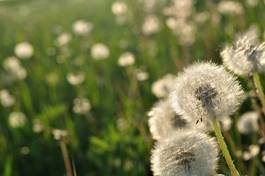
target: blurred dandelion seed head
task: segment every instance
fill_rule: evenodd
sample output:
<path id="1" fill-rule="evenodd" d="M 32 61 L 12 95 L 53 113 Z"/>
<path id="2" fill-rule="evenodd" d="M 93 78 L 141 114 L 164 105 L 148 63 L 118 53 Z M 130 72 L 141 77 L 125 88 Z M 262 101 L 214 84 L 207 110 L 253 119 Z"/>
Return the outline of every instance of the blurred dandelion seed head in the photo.
<path id="1" fill-rule="evenodd" d="M 173 90 L 174 86 L 174 81 L 176 78 L 174 75 L 170 74 L 166 74 L 166 75 L 156 81 L 152 84 L 152 92 L 156 97 L 160 98 L 167 97 L 172 90 Z"/>
<path id="2" fill-rule="evenodd" d="M 98 43 L 94 44 L 91 48 L 91 55 L 93 59 L 98 60 L 103 60 L 108 58 L 110 53 L 108 48 L 105 44 L 101 43 Z"/>
<path id="3" fill-rule="evenodd" d="M 216 116 L 220 121 L 225 115 L 229 115 L 236 111 L 236 110 L 244 98 L 244 93 L 235 77 L 225 70 L 222 66 L 218 66 L 212 63 L 199 63 L 188 67 L 183 71 L 185 72 L 179 74 L 175 81 L 175 85 L 170 97 L 173 107 L 177 114 L 182 114 L 191 118 L 206 119 L 206 121 L 214 116 Z"/>
<path id="4" fill-rule="evenodd" d="M 79 98 L 75 98 L 73 102 L 73 110 L 76 114 L 80 114 L 84 115 L 88 113 L 90 111 L 91 107 L 91 105 L 88 99 L 86 98 L 82 98 L 83 97 Z"/>
<path id="5" fill-rule="evenodd" d="M 149 15 L 145 17 L 144 22 L 142 26 L 142 31 L 144 35 L 151 35 L 156 33 L 160 30 L 160 26 L 158 17 L 154 15 Z"/>
<path id="6" fill-rule="evenodd" d="M 78 20 L 74 22 L 73 25 L 72 29 L 73 29 L 74 34 L 78 35 L 79 36 L 85 36 L 89 34 L 92 30 L 94 26 L 93 25 L 91 22 L 88 22 L 84 20 Z"/>
<path id="7" fill-rule="evenodd" d="M 71 41 L 72 37 L 73 36 L 69 33 L 66 32 L 62 33 L 57 37 L 57 38 L 55 42 L 55 45 L 59 47 L 65 46 L 66 45 Z"/>
<path id="8" fill-rule="evenodd" d="M 66 77 L 68 82 L 72 85 L 79 85 L 83 83 L 85 79 L 85 77 L 84 73 L 80 72 L 78 73 L 68 73 Z"/>
<path id="9" fill-rule="evenodd" d="M 33 125 L 32 129 L 34 133 L 42 133 L 40 132 L 44 131 L 45 126 L 44 125 L 39 119 L 35 119 L 34 118 Z"/>
<path id="10" fill-rule="evenodd" d="M 27 77 L 27 73 L 26 69 L 22 66 L 19 60 L 15 57 L 9 57 L 4 60 L 3 65 L 4 68 L 10 75 L 11 76 L 15 79 L 22 80 L 26 78 Z"/>
<path id="11" fill-rule="evenodd" d="M 172 176 L 176 175 L 180 176 L 197 175 L 214 175 L 216 168 L 217 164 L 218 150 L 216 141 L 212 138 L 208 137 L 206 134 L 200 133 L 196 131 L 189 130 L 187 131 L 178 131 L 173 134 L 168 138 L 164 138 L 157 142 L 155 148 L 152 152 L 151 162 L 153 171 L 155 176 Z"/>
<path id="12" fill-rule="evenodd" d="M 157 102 L 148 114 L 149 118 L 148 122 L 149 128 L 153 138 L 154 139 L 156 140 L 163 139 L 163 137 L 167 136 L 178 129 L 184 128 L 188 125 L 185 119 L 175 113 L 170 104 L 169 100 L 159 100 L 161 101 Z"/>
<path id="13" fill-rule="evenodd" d="M 241 3 L 240 2 L 232 1 L 222 1 L 218 4 L 217 8 L 218 12 L 222 14 L 233 15 L 240 15 L 244 13 L 244 10 Z"/>
<path id="14" fill-rule="evenodd" d="M 18 43 L 15 47 L 14 51 L 17 57 L 21 59 L 28 59 L 32 57 L 34 53 L 34 49 L 32 45 L 28 42 L 20 42 L 22 43 Z"/>
<path id="15" fill-rule="evenodd" d="M 140 69 L 137 69 L 135 70 L 136 78 L 138 81 L 144 81 L 148 79 L 149 78 L 149 74 L 145 71 Z"/>
<path id="16" fill-rule="evenodd" d="M 26 123 L 26 119 L 27 121 L 25 114 L 21 112 L 11 112 L 11 114 L 9 116 L 8 120 L 10 127 L 15 128 L 19 128 L 23 127 Z"/>
<path id="17" fill-rule="evenodd" d="M 128 10 L 127 4 L 125 2 L 119 1 L 115 1 L 112 5 L 111 9 L 113 14 L 117 16 L 121 16 L 126 14 Z"/>
<path id="18" fill-rule="evenodd" d="M 60 129 L 53 129 L 52 132 L 53 135 L 55 140 L 62 140 L 66 138 L 67 136 L 68 138 L 68 132 L 66 130 Z"/>
<path id="19" fill-rule="evenodd" d="M 122 67 L 124 67 L 128 66 L 133 65 L 135 61 L 135 57 L 132 53 L 128 52 L 123 53 L 119 58 L 118 61 L 118 65 Z"/>
<path id="20" fill-rule="evenodd" d="M 2 106 L 5 107 L 9 107 L 13 105 L 14 105 L 15 101 L 16 101 L 15 97 L 12 96 L 8 90 L 4 89 L 0 90 L 0 101 Z"/>
<path id="21" fill-rule="evenodd" d="M 246 112 L 248 113 L 244 113 L 240 118 L 237 123 L 237 128 L 240 133 L 245 134 L 249 134 L 253 132 L 256 132 L 259 128 L 258 122 L 259 114 L 256 112 Z"/>

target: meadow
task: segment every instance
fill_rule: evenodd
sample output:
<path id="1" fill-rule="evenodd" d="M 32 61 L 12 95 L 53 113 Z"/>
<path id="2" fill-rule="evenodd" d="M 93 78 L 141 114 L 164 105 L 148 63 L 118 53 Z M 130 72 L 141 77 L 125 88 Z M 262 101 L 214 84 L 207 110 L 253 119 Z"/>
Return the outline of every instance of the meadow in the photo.
<path id="1" fill-rule="evenodd" d="M 174 78 L 186 67 L 193 63 L 209 61 L 221 65 L 222 61 L 221 52 L 226 45 L 231 45 L 239 35 L 249 33 L 256 36 L 260 42 L 265 41 L 265 2 L 261 0 L 236 0 L 232 1 L 214 0 L 197 1 L 190 0 L 179 2 L 171 0 L 5 0 L 0 0 L 0 159 L 0 176 L 48 176 L 68 175 L 72 171 L 73 175 L 88 176 L 131 175 L 129 176 L 153 175 L 150 162 L 151 152 L 155 143 L 150 132 L 148 122 L 149 118 L 148 113 L 156 102 L 166 98 Z M 231 155 L 241 175 L 256 176 L 265 176 L 265 142 L 258 130 L 247 134 L 240 132 L 238 124 L 243 114 L 260 110 L 260 103 L 253 90 L 250 77 L 237 76 L 238 80 L 249 96 L 222 126 L 222 130 Z M 220 151 L 217 172 L 229 176 L 230 172 Z M 265 80 L 264 73 L 260 73 L 261 83 L 265 90 Z"/>

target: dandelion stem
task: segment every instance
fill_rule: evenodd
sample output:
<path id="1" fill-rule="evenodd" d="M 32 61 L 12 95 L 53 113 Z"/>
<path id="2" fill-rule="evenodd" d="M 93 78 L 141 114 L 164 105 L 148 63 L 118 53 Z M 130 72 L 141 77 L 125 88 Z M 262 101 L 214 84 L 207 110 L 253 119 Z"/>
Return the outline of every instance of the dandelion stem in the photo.
<path id="1" fill-rule="evenodd" d="M 66 176 L 73 176 L 73 173 L 71 165 L 70 158 L 69 159 L 67 148 L 65 143 L 63 139 L 61 140 L 60 141 L 60 147 L 62 154 L 66 170 Z"/>
<path id="2" fill-rule="evenodd" d="M 265 98 L 263 90 L 261 83 L 260 78 L 257 72 L 254 72 L 253 74 L 253 78 L 254 84 L 257 90 L 257 93 L 261 102 L 262 106 L 263 113 L 265 113 Z"/>
<path id="3" fill-rule="evenodd" d="M 228 166 L 230 170 L 232 176 L 239 176 L 239 174 L 234 164 L 230 154 L 227 148 L 227 146 L 224 140 L 224 138 L 221 132 L 218 122 L 216 118 L 212 118 L 212 122 L 215 134 L 217 138 L 217 140 L 219 144 L 219 146 L 222 152 Z"/>

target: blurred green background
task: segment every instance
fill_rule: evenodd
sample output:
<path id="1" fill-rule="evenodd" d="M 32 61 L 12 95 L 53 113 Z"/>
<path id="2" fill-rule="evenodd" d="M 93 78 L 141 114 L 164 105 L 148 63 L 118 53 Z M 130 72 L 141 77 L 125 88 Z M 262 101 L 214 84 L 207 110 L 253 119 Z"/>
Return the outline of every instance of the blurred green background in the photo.
<path id="1" fill-rule="evenodd" d="M 211 60 L 221 64 L 219 53 L 226 42 L 231 42 L 238 33 L 246 31 L 253 25 L 260 32 L 258 36 L 262 39 L 265 26 L 265 6 L 263 1 L 258 1 L 256 6 L 251 6 L 245 1 L 235 1 L 242 5 L 243 12 L 238 14 L 223 14 L 217 10 L 220 1 L 214 0 L 198 1 L 193 2 L 191 13 L 188 17 L 188 22 L 192 27 L 192 32 L 185 37 L 193 37 L 190 43 L 181 42 L 181 35 L 177 36 L 166 24 L 167 19 L 163 9 L 171 4 L 171 0 L 157 0 L 151 10 L 146 8 L 146 1 L 150 6 L 151 0 L 124 0 L 128 7 L 125 20 L 112 13 L 113 0 L 0 0 L 0 61 L 1 65 L 0 90 L 8 90 L 16 102 L 9 106 L 0 105 L 0 175 L 8 176 L 33 175 L 49 175 L 53 176 L 64 175 L 65 171 L 64 162 L 60 148 L 60 140 L 54 139 L 54 129 L 59 129 L 68 134 L 62 140 L 67 146 L 72 165 L 77 175 L 151 175 L 149 157 L 153 143 L 148 129 L 146 112 L 150 109 L 157 98 L 152 91 L 152 83 L 168 73 L 174 74 L 190 63 L 200 60 Z M 17 44 L 26 41 L 34 48 L 33 56 L 29 59 L 18 59 L 21 67 L 25 69 L 27 73 L 26 77 L 18 80 L 10 77 L 9 72 L 4 63 L 7 58 L 15 55 L 14 50 Z M 159 30 L 151 34 L 146 34 L 141 30 L 146 16 L 151 14 L 155 15 L 159 21 Z M 91 47 L 97 43 L 103 43 L 109 48 L 109 55 L 107 59 L 95 60 L 91 55 Z M 73 30 L 73 24 L 79 20 L 88 21 L 93 25 L 93 29 L 87 35 L 78 35 Z M 117 64 L 120 55 L 128 51 L 134 54 L 135 64 L 123 68 Z M 11 112 L 23 112 L 24 118 L 13 125 L 10 121 Z M 72 107 L 83 105 L 75 99 L 80 97 L 87 100 L 83 102 L 84 112 L 80 112 Z M 244 167 L 245 171 L 253 167 L 252 162 L 247 162 Z M 255 174 L 263 173 L 259 170 L 261 166 L 254 164 Z M 231 128 L 231 136 L 237 138 L 235 129 Z M 220 167 L 223 172 L 227 172 L 226 168 Z"/>

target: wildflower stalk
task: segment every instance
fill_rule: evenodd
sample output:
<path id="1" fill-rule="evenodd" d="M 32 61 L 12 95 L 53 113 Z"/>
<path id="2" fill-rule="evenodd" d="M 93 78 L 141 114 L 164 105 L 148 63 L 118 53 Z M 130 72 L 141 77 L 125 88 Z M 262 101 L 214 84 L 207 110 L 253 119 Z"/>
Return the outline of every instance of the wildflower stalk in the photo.
<path id="1" fill-rule="evenodd" d="M 66 176 L 73 176 L 73 173 L 71 164 L 70 159 L 68 155 L 68 151 L 65 143 L 63 139 L 58 143 L 60 143 L 60 147 L 62 154 L 63 158 L 66 171 Z"/>
<path id="2" fill-rule="evenodd" d="M 224 138 L 221 132 L 218 122 L 216 118 L 212 118 L 212 122 L 215 134 L 217 138 L 217 140 L 219 144 L 219 146 L 222 152 L 228 166 L 230 170 L 232 176 L 239 176 L 239 174 L 234 164 L 228 149 L 226 144 L 224 140 Z"/>
<path id="3" fill-rule="evenodd" d="M 252 77 L 253 77 L 254 84 L 257 90 L 257 93 L 261 102 L 262 106 L 263 113 L 265 113 L 265 98 L 263 90 L 261 83 L 260 78 L 257 72 L 254 72 Z"/>

